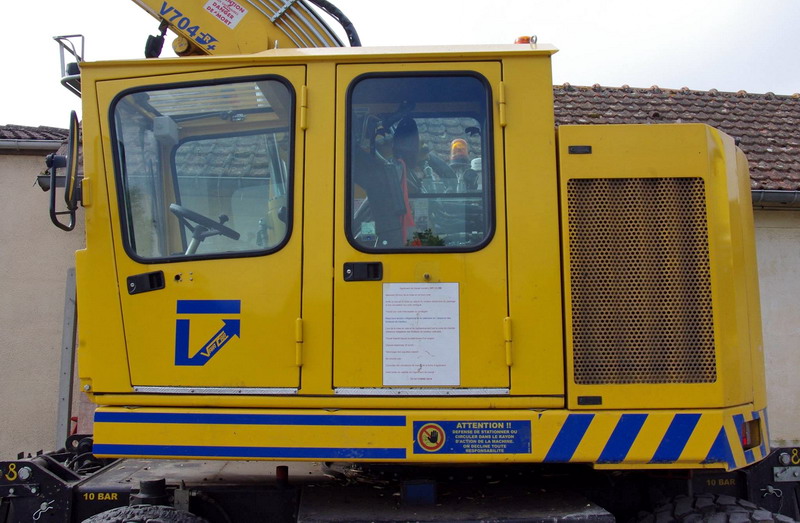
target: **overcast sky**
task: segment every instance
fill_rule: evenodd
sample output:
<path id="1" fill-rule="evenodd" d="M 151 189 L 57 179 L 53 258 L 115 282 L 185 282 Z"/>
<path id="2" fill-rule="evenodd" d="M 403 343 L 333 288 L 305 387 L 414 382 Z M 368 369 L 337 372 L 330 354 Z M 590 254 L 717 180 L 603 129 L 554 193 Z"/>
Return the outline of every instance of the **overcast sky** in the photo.
<path id="1" fill-rule="evenodd" d="M 554 82 L 558 84 L 617 86 L 708 89 L 762 93 L 790 94 L 800 92 L 800 0 L 672 0 L 668 1 L 626 0 L 505 0 L 484 1 L 404 0 L 391 2 L 383 0 L 332 0 L 353 22 L 364 45 L 511 43 L 518 35 L 537 34 L 540 43 L 550 43 L 561 49 L 553 58 Z M 5 48 L 0 85 L 0 124 L 67 127 L 69 110 L 79 108 L 79 100 L 60 85 L 58 47 L 52 36 L 79 33 L 86 35 L 85 57 L 90 60 L 141 58 L 147 35 L 156 33 L 158 23 L 130 0 L 35 0 L 16 10 L 5 9 L 0 19 Z"/>

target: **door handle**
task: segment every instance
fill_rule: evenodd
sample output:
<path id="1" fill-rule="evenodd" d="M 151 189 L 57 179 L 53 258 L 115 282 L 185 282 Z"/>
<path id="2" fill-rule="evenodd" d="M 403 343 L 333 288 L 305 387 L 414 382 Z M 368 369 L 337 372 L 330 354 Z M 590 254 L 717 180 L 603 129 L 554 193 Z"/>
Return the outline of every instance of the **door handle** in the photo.
<path id="1" fill-rule="evenodd" d="M 130 295 L 157 290 L 165 288 L 165 281 L 163 271 L 156 271 L 154 272 L 146 273 L 130 276 L 127 279 L 127 289 Z"/>
<path id="2" fill-rule="evenodd" d="M 381 281 L 383 276 L 382 262 L 349 262 L 344 264 L 344 272 L 343 276 L 345 281 Z"/>

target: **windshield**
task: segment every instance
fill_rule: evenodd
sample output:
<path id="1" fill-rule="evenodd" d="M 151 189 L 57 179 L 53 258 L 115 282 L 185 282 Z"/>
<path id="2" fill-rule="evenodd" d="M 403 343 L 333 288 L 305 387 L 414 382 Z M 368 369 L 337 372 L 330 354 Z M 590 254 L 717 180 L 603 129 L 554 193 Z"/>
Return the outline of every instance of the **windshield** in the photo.
<path id="1" fill-rule="evenodd" d="M 367 252 L 391 251 L 402 252 L 477 250 L 488 242 L 493 231 L 492 178 L 490 149 L 489 90 L 482 78 L 472 74 L 456 73 L 446 76 L 400 75 L 383 76 L 369 74 L 356 81 L 349 92 L 349 130 L 348 237 L 353 246 Z"/>
<path id="2" fill-rule="evenodd" d="M 257 254 L 278 249 L 288 237 L 290 226 L 292 95 L 285 83 L 275 79 L 230 82 L 226 84 L 167 87 L 130 93 L 118 99 L 113 108 L 121 205 L 127 249 L 135 258 L 152 259 L 192 256 L 227 256 L 248 253 Z"/>

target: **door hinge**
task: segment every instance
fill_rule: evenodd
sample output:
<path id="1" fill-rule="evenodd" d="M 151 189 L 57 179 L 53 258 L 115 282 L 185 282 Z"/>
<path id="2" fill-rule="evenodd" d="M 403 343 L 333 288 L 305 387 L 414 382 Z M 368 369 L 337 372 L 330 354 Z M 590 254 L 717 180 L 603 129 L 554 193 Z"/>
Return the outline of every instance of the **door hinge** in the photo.
<path id="1" fill-rule="evenodd" d="M 506 103 L 505 84 L 500 81 L 498 89 L 498 98 L 499 120 L 499 124 L 502 128 L 506 126 Z"/>
<path id="2" fill-rule="evenodd" d="M 299 125 L 302 130 L 307 130 L 307 111 L 308 107 L 307 92 L 307 85 L 302 85 L 300 91 L 300 108 Z"/>
<path id="3" fill-rule="evenodd" d="M 302 356 L 303 342 L 303 322 L 302 318 L 297 318 L 295 322 L 295 336 L 296 358 L 296 365 L 301 368 L 303 364 Z"/>
<path id="4" fill-rule="evenodd" d="M 82 207 L 86 208 L 91 206 L 92 202 L 91 200 L 92 190 L 91 186 L 92 182 L 91 178 L 84 177 L 81 182 L 81 189 L 80 198 Z"/>
<path id="5" fill-rule="evenodd" d="M 506 363 L 508 367 L 512 367 L 512 333 L 511 318 L 506 316 L 503 321 L 503 328 L 505 348 L 506 358 Z"/>

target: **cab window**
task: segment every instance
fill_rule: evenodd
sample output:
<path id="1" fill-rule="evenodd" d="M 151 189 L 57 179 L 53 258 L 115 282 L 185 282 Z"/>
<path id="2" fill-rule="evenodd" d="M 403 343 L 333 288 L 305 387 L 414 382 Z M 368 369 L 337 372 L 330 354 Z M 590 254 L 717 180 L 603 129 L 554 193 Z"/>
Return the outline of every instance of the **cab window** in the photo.
<path id="1" fill-rule="evenodd" d="M 489 241 L 493 232 L 493 194 L 491 150 L 490 91 L 484 78 L 470 73 L 450 73 L 446 75 L 416 75 L 362 76 L 353 83 L 348 94 L 348 133 L 347 234 L 351 245 L 364 252 L 385 252 L 458 251 L 479 249 Z"/>
<path id="2" fill-rule="evenodd" d="M 113 107 L 118 182 L 126 248 L 133 257 L 145 261 L 169 258 L 237 256 L 262 254 L 279 249 L 289 237 L 291 209 L 292 93 L 284 82 L 273 78 L 236 81 L 222 84 L 163 87 L 127 93 L 117 99 Z"/>

